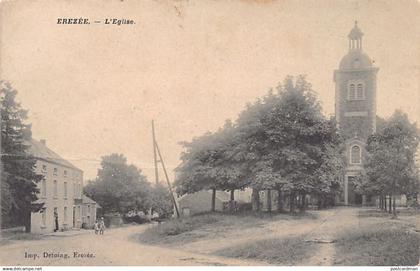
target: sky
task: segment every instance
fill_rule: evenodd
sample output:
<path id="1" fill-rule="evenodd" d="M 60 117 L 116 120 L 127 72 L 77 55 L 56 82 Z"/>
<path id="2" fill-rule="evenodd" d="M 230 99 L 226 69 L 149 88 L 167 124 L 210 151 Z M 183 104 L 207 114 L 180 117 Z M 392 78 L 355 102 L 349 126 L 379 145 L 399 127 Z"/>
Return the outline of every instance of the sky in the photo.
<path id="1" fill-rule="evenodd" d="M 334 91 L 333 73 L 348 50 L 347 35 L 356 21 L 364 33 L 363 48 L 379 68 L 377 80 L 377 115 L 388 118 L 396 109 L 403 109 L 412 121 L 420 122 L 420 3 L 416 1 L 296 1 L 201 1 L 197 0 L 183 1 L 86 0 L 24 1 L 2 1 L 0 15 L 0 79 L 9 81 L 18 92 L 18 99 L 28 111 L 34 139 L 46 139 L 47 146 L 84 171 L 85 180 L 95 178 L 102 156 L 112 153 L 123 153 L 129 162 L 140 168 L 150 181 L 154 181 L 151 119 L 155 120 L 156 136 L 172 181 L 174 168 L 178 165 L 182 148 L 178 142 L 187 141 L 208 131 L 215 131 L 228 119 L 235 120 L 246 104 L 264 95 L 288 75 L 305 74 L 316 92 L 326 115 L 334 114 Z M 57 24 L 57 18 L 81 18 L 102 21 L 106 18 L 128 19 L 136 22 L 132 25 L 67 25 Z"/>

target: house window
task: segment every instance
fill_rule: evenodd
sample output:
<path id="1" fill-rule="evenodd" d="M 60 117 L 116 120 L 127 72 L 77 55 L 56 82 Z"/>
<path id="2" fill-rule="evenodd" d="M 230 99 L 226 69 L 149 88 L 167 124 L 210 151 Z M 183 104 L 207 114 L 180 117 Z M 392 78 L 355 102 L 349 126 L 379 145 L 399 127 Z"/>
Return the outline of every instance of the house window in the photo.
<path id="1" fill-rule="evenodd" d="M 42 165 L 42 173 L 46 173 L 47 171 L 47 166 L 46 165 Z"/>
<path id="2" fill-rule="evenodd" d="M 41 220 L 42 220 L 41 222 L 43 227 L 47 226 L 46 225 L 46 208 L 43 208 L 41 212 Z"/>
<path id="3" fill-rule="evenodd" d="M 349 86 L 348 93 L 348 99 L 350 100 L 354 100 L 356 99 L 355 86 L 354 84 L 350 84 Z"/>
<path id="4" fill-rule="evenodd" d="M 360 67 L 360 63 L 359 59 L 355 59 L 353 63 L 353 68 L 357 68 L 356 69 Z"/>
<path id="5" fill-rule="evenodd" d="M 356 145 L 355 145 L 351 147 L 350 156 L 350 160 L 351 164 L 360 164 L 361 162 L 361 150 L 360 146 Z"/>
<path id="6" fill-rule="evenodd" d="M 64 198 L 67 198 L 68 194 L 68 191 L 67 182 L 64 182 Z"/>
<path id="7" fill-rule="evenodd" d="M 53 171 L 53 175 L 58 175 L 58 168 L 54 168 Z"/>
<path id="8" fill-rule="evenodd" d="M 54 193 L 55 194 L 53 194 L 55 198 L 58 196 L 58 184 L 57 180 L 54 180 L 53 183 L 54 191 L 53 189 Z"/>
<path id="9" fill-rule="evenodd" d="M 67 207 L 64 207 L 64 223 L 66 223 L 68 218 L 67 209 Z"/>
<path id="10" fill-rule="evenodd" d="M 359 100 L 363 100 L 365 97 L 363 84 L 359 83 L 358 85 L 357 83 L 356 99 Z"/>
<path id="11" fill-rule="evenodd" d="M 63 173 L 64 177 L 67 177 L 67 170 L 64 170 Z"/>
<path id="12" fill-rule="evenodd" d="M 41 196 L 45 198 L 46 196 L 46 181 L 44 178 L 41 182 Z"/>

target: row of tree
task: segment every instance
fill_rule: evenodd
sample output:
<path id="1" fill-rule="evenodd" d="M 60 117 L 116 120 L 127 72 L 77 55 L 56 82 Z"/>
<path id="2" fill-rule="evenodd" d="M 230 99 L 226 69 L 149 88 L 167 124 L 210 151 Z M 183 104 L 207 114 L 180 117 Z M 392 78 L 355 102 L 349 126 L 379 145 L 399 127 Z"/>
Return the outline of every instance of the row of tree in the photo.
<path id="1" fill-rule="evenodd" d="M 408 200 L 417 205 L 417 197 L 419 190 L 419 170 L 416 161 L 416 153 L 420 140 L 419 131 L 415 123 L 411 123 L 406 114 L 398 110 L 387 120 L 382 120 L 378 123 L 377 132 L 370 136 L 367 142 L 366 149 L 368 153 L 365 168 L 365 172 L 359 177 L 359 189 L 366 194 L 379 197 L 380 208 L 391 213 L 396 217 L 396 196 L 405 195 Z"/>
<path id="2" fill-rule="evenodd" d="M 101 167 L 98 171 L 96 179 L 88 182 L 84 189 L 84 193 L 98 203 L 101 207 L 103 213 L 113 213 L 126 214 L 131 211 L 142 211 L 147 214 L 152 210 L 162 216 L 169 216 L 173 211 L 173 206 L 171 200 L 171 196 L 168 188 L 158 183 L 153 186 L 148 182 L 146 178 L 136 166 L 128 164 L 126 158 L 121 154 L 113 154 L 102 157 Z"/>
<path id="3" fill-rule="evenodd" d="M 184 150 L 181 156 L 182 163 L 177 169 L 177 177 L 175 181 L 176 191 L 180 194 L 190 193 L 205 189 L 213 190 L 211 209 L 215 210 L 215 196 L 216 190 L 230 191 L 232 201 L 235 190 L 249 187 L 253 189 L 253 209 L 260 210 L 259 190 L 267 190 L 269 198 L 272 190 L 276 190 L 280 196 L 285 196 L 289 197 L 290 212 L 294 211 L 297 203 L 303 209 L 306 205 L 305 200 L 307 194 L 316 195 L 319 201 L 319 205 L 324 205 L 327 199 L 339 193 L 345 166 L 342 154 L 343 147 L 342 140 L 338 133 L 333 119 L 327 119 L 322 113 L 320 104 L 316 98 L 311 86 L 302 75 L 296 78 L 288 77 L 277 87 L 275 92 L 271 89 L 266 96 L 252 104 L 248 104 L 236 122 L 226 121 L 225 125 L 214 133 L 207 133 L 189 142 L 183 142 Z M 271 211 L 271 200 L 268 200 L 268 210 Z M 282 198 L 277 201 L 281 210 Z M 298 197 L 302 200 L 297 202 Z"/>

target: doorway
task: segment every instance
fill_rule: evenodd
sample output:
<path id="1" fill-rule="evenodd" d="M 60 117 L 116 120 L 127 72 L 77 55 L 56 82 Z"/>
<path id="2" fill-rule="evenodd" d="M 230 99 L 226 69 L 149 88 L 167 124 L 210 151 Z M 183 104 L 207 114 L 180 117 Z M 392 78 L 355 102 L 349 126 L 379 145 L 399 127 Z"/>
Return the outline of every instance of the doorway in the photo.
<path id="1" fill-rule="evenodd" d="M 74 229 L 76 226 L 76 207 L 73 207 L 73 217 L 72 215 L 73 219 L 73 223 L 72 221 L 73 227 Z"/>

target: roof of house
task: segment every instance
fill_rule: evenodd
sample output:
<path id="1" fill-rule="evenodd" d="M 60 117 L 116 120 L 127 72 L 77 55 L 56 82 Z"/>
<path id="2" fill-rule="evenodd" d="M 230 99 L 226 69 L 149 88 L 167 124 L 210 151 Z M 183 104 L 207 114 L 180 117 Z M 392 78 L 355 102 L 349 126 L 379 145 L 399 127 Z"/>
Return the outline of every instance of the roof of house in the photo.
<path id="1" fill-rule="evenodd" d="M 230 201 L 230 194 L 224 191 L 216 191 L 216 198 L 222 201 L 222 202 L 226 202 Z M 185 197 L 189 195 L 191 195 L 197 193 L 205 193 L 212 194 L 212 190 L 202 190 L 197 192 L 189 194 L 186 194 L 177 199 L 178 201 L 183 199 Z"/>
<path id="2" fill-rule="evenodd" d="M 100 207 L 98 203 L 95 202 L 95 201 L 83 194 L 82 197 L 82 203 L 85 204 L 95 204 L 99 207 Z"/>
<path id="3" fill-rule="evenodd" d="M 28 148 L 29 153 L 35 157 L 35 158 L 40 159 L 63 166 L 80 171 L 82 171 L 81 170 L 66 160 L 56 153 L 50 149 L 43 143 L 39 141 L 32 139 L 29 142 L 29 150 Z"/>

